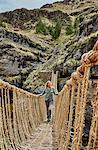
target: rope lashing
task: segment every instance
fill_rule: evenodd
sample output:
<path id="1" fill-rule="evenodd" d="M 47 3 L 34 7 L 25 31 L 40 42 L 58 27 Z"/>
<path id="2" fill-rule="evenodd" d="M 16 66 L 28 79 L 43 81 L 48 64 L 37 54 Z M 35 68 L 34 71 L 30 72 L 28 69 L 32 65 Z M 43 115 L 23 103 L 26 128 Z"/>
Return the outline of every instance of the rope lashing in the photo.
<path id="1" fill-rule="evenodd" d="M 65 86 L 64 87 L 60 92 L 57 99 L 55 109 L 56 109 L 55 124 L 56 137 L 55 137 L 58 150 L 67 150 L 70 148 L 72 148 L 74 150 L 79 150 L 81 149 L 82 141 L 82 137 L 84 125 L 84 118 L 85 110 L 87 99 L 88 90 L 89 78 L 90 67 L 94 65 L 94 64 L 98 62 L 98 41 L 97 41 L 93 49 L 87 53 L 82 56 L 81 62 L 81 66 L 77 68 L 76 72 L 72 74 L 70 80 L 67 81 Z M 94 141 L 93 147 L 95 147 L 96 143 L 96 137 Z M 94 133 L 97 132 L 97 126 L 94 131 Z M 75 110 L 75 118 L 74 115 L 74 108 Z M 73 134 L 72 131 L 71 131 L 74 127 Z M 92 140 L 89 140 L 89 144 L 91 141 Z M 94 117 L 93 115 L 92 119 L 92 121 Z M 96 126 L 98 125 L 94 125 L 92 126 Z M 93 130 L 92 128 L 91 132 Z"/>
<path id="2" fill-rule="evenodd" d="M 23 149 L 23 147 L 21 147 L 22 143 L 23 143 L 25 149 L 25 143 L 27 139 L 30 139 L 30 137 L 37 126 L 42 123 L 45 117 L 45 105 L 43 97 L 40 97 L 18 88 L 5 82 L 1 80 L 0 81 L 0 149 L 3 150 L 14 150 Z"/>
<path id="3" fill-rule="evenodd" d="M 98 62 L 98 40 L 92 50 L 82 56 L 81 62 L 81 66 L 77 68 L 76 72 L 74 72 L 71 76 L 70 80 L 66 81 L 66 83 L 62 90 L 61 90 L 56 98 L 55 103 L 55 110 L 53 120 L 54 118 L 53 124 L 53 128 L 54 132 L 53 136 L 54 144 L 54 149 L 63 150 L 73 149 L 74 150 L 80 150 L 82 145 L 82 141 L 83 131 L 85 124 L 84 120 L 85 116 L 85 110 L 87 102 L 88 89 L 90 68 L 92 66 L 96 63 Z M 44 97 L 40 97 L 38 96 L 18 88 L 8 83 L 1 80 L 0 81 L 0 150 L 21 150 L 25 149 L 27 139 L 28 140 L 29 140 L 34 130 L 44 121 L 46 114 L 46 110 Z M 94 100 L 92 100 L 93 110 L 92 121 L 89 134 L 88 144 L 85 148 L 88 150 L 93 149 L 91 150 L 96 150 L 98 147 L 98 97 Z M 53 81 L 54 85 L 57 85 L 57 74 L 53 76 Z"/>
<path id="4" fill-rule="evenodd" d="M 96 99 L 95 98 L 95 103 L 93 105 L 93 114 L 91 128 L 90 129 L 89 140 L 87 148 L 87 150 L 90 150 L 91 148 L 94 149 L 98 149 L 98 95 Z"/>

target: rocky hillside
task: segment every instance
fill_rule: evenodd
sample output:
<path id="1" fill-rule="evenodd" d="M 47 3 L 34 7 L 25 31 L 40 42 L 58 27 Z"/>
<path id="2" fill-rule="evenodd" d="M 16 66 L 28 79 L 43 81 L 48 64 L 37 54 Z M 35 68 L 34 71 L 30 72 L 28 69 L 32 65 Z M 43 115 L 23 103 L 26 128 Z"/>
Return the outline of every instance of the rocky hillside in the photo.
<path id="1" fill-rule="evenodd" d="M 82 0 L 77 1 L 79 2 L 75 1 L 58 2 L 51 4 L 47 4 L 41 7 L 40 9 L 28 10 L 24 8 L 8 12 L 2 13 L 0 15 L 0 78 L 9 82 L 17 86 L 32 92 L 38 93 L 42 90 L 41 86 L 45 83 L 40 77 L 40 72 L 45 71 L 59 70 L 59 76 L 64 79 L 59 81 L 61 88 L 66 80 L 75 69 L 80 65 L 80 61 L 82 54 L 91 50 L 94 44 L 98 38 L 98 4 L 97 0 L 89 1 L 91 0 Z"/>

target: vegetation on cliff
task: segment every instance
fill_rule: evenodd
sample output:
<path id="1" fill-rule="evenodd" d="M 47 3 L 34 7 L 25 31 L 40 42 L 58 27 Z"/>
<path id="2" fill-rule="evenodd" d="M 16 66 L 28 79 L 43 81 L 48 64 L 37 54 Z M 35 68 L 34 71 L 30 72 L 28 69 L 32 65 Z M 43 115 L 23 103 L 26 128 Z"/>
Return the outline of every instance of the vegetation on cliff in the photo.
<path id="1" fill-rule="evenodd" d="M 37 34 L 40 33 L 44 35 L 46 35 L 50 34 L 51 35 L 53 39 L 57 39 L 60 35 L 61 31 L 61 26 L 59 22 L 57 22 L 55 26 L 51 25 L 47 26 L 46 24 L 41 21 L 43 20 L 39 20 L 39 21 L 36 26 L 36 32 Z"/>

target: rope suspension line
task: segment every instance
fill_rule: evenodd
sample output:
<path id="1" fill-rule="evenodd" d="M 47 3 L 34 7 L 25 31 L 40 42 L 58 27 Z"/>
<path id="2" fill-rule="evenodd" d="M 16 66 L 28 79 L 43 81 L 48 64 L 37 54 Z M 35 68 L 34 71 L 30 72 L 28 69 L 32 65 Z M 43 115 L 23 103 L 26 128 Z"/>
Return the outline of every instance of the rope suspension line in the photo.
<path id="1" fill-rule="evenodd" d="M 54 150 L 58 149 L 59 150 L 66 150 L 70 149 L 75 150 L 81 150 L 83 143 L 83 136 L 85 124 L 85 114 L 89 89 L 89 82 L 90 70 L 91 66 L 92 66 L 98 62 L 98 40 L 93 49 L 87 53 L 82 56 L 81 62 L 81 66 L 77 68 L 76 72 L 72 73 L 70 79 L 66 83 L 63 88 L 55 98 L 54 102 L 55 106 L 53 112 L 53 146 Z M 26 142 L 30 139 L 32 134 L 41 123 L 45 120 L 46 116 L 46 111 L 45 100 L 43 96 L 38 96 L 18 88 L 5 82 L 0 79 L 0 150 L 23 150 L 26 146 Z M 92 100 L 92 107 L 93 111 L 91 124 L 90 127 L 89 136 L 87 144 L 84 149 L 91 150 L 98 150 L 98 94 L 97 92 L 95 99 Z M 52 71 L 52 79 L 53 85 L 57 88 L 57 73 L 54 75 Z"/>

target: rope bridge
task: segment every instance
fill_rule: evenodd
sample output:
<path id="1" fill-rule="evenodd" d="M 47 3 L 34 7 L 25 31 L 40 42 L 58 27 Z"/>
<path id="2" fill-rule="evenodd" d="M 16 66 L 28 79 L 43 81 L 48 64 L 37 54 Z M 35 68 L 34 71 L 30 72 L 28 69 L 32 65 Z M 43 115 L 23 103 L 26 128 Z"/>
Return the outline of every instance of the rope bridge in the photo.
<path id="1" fill-rule="evenodd" d="M 55 123 L 54 127 L 55 131 L 55 137 L 54 139 L 56 144 L 56 148 L 60 150 L 66 150 L 70 149 L 74 150 L 78 150 L 82 149 L 82 142 L 83 132 L 85 125 L 85 113 L 86 105 L 88 101 L 87 96 L 89 91 L 88 88 L 91 88 L 90 85 L 89 77 L 90 73 L 90 67 L 96 63 L 98 62 L 98 43 L 97 41 L 93 49 L 93 50 L 87 53 L 82 56 L 82 64 L 81 66 L 77 68 L 76 72 L 72 73 L 70 80 L 67 81 L 66 84 L 62 90 L 59 94 L 56 100 L 55 107 Z M 98 95 L 96 92 L 95 95 L 96 95 L 91 101 L 91 102 L 93 109 L 92 122 L 90 128 L 89 135 L 89 139 L 87 147 L 85 147 L 85 149 L 90 150 L 97 150 L 98 148 Z M 93 96 L 93 93 L 91 93 L 92 94 Z"/>
<path id="2" fill-rule="evenodd" d="M 21 149 L 21 144 L 25 141 L 29 139 L 33 131 L 43 122 L 45 115 L 45 106 L 43 98 L 29 93 L 16 87 L 9 84 L 0 80 L 0 121 L 0 149 L 3 150 L 10 150 Z"/>
<path id="3" fill-rule="evenodd" d="M 88 89 L 93 89 L 90 82 L 89 77 L 90 73 L 90 69 L 92 65 L 98 62 L 98 43 L 97 41 L 94 47 L 91 51 L 87 53 L 82 56 L 82 65 L 78 68 L 76 72 L 72 74 L 70 80 L 67 81 L 64 87 L 59 93 L 55 100 L 55 109 L 53 125 L 53 148 L 51 149 L 58 150 L 67 150 L 71 149 L 74 150 L 78 150 L 82 149 L 82 141 L 84 132 L 85 122 L 85 114 L 86 106 L 88 102 L 88 93 L 91 91 Z M 30 93 L 11 85 L 1 80 L 0 81 L 0 150 L 24 150 L 26 145 L 26 141 L 30 140 L 32 135 L 36 130 L 43 122 L 45 119 L 46 110 L 45 105 L 44 97 L 40 97 L 36 95 Z M 92 111 L 93 109 L 91 124 L 89 130 L 89 136 L 88 140 L 87 145 L 84 149 L 91 150 L 98 150 L 98 97 L 97 93 L 90 93 L 95 96 L 91 99 Z M 52 78 L 55 82 L 56 85 L 56 79 Z M 34 146 L 30 149 L 35 150 Z M 42 149 L 37 149 L 40 150 Z"/>

